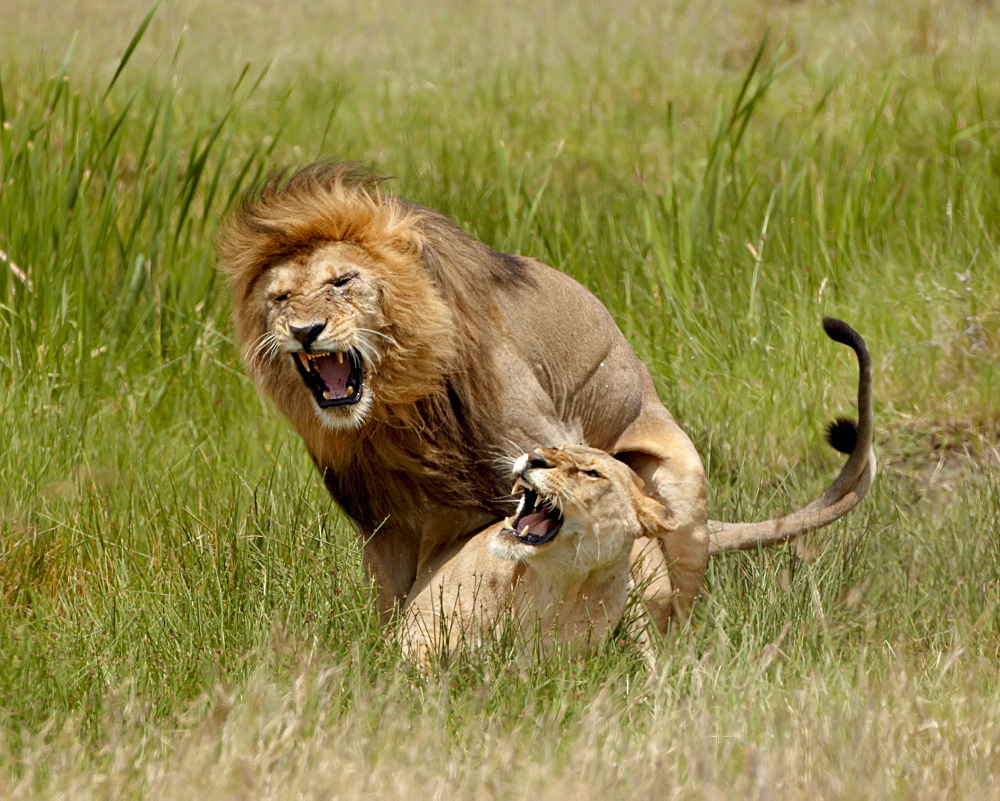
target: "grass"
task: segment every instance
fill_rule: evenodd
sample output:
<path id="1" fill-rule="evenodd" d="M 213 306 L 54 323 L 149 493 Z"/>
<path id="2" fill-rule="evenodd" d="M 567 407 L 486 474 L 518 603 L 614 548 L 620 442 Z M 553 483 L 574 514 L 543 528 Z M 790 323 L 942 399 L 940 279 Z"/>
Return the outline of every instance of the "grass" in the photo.
<path id="1" fill-rule="evenodd" d="M 483 11 L 445 0 L 358 8 L 170 3 L 151 11 L 90 0 L 63 14 L 57 4 L 6 0 L 0 47 L 0 477 L 0 796 L 14 798 L 308 797 L 430 795 L 720 798 L 738 796 L 934 798 L 998 797 L 1000 598 L 998 355 L 1000 351 L 1000 61 L 994 52 L 1000 14 L 990 3 L 827 5 L 769 2 L 586 5 L 514 2 Z M 535 255 L 572 273 L 600 296 L 653 372 L 663 399 L 694 438 L 708 465 L 713 518 L 765 518 L 817 494 L 840 460 L 821 443 L 824 421 L 851 408 L 854 360 L 821 334 L 822 315 L 843 316 L 866 336 L 874 357 L 881 476 L 860 510 L 800 545 L 716 560 L 691 624 L 670 636 L 654 666 L 623 635 L 586 661 L 513 662 L 500 645 L 431 676 L 416 676 L 375 621 L 355 542 L 287 425 L 253 393 L 231 342 L 227 289 L 214 270 L 213 231 L 240 191 L 274 166 L 325 157 L 361 159 L 396 177 L 397 191 L 446 212 L 496 248 Z"/>

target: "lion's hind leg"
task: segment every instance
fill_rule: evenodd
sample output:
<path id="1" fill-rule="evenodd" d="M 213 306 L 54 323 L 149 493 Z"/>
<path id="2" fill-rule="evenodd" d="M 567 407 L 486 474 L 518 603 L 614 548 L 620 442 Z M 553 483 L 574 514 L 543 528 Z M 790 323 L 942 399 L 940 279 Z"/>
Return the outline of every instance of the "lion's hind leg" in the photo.
<path id="1" fill-rule="evenodd" d="M 634 422 L 616 444 L 614 450 L 615 456 L 630 466 L 643 480 L 645 493 L 665 504 L 672 514 L 673 525 L 664 528 L 663 536 L 652 540 L 638 540 L 632 552 L 633 574 L 650 618 L 662 633 L 673 619 L 685 617 L 700 589 L 707 565 L 709 544 L 704 469 L 699 455 L 688 437 L 664 410 L 661 415 L 645 415 Z"/>

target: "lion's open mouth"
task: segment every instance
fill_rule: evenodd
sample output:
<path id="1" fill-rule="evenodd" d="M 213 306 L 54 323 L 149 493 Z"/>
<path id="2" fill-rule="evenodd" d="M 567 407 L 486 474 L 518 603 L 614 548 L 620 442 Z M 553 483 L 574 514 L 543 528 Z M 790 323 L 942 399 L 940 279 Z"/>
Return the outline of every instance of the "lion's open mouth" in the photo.
<path id="1" fill-rule="evenodd" d="M 511 528 L 513 535 L 522 543 L 534 546 L 541 546 L 553 540 L 563 525 L 563 516 L 549 498 L 541 498 L 536 490 L 524 483 L 523 479 L 518 482 L 523 490 L 523 495 Z"/>
<path id="2" fill-rule="evenodd" d="M 307 353 L 299 351 L 292 354 L 293 359 L 305 383 L 312 393 L 318 406 L 324 408 L 356 403 L 361 399 L 364 385 L 364 371 L 360 356 L 354 351 L 327 353 Z"/>

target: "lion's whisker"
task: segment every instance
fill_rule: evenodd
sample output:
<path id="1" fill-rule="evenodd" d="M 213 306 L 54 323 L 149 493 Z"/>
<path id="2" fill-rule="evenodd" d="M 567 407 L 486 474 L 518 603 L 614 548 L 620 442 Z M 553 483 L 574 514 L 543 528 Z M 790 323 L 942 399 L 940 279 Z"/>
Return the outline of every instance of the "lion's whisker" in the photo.
<path id="1" fill-rule="evenodd" d="M 260 372 L 263 366 L 262 362 L 267 357 L 274 358 L 280 346 L 273 332 L 267 331 L 262 334 L 251 346 L 247 348 L 247 354 L 245 358 L 248 368 L 253 372 Z"/>
<path id="2" fill-rule="evenodd" d="M 395 347 L 399 347 L 397 340 L 393 337 L 387 334 L 372 329 L 358 328 L 355 330 L 360 334 L 369 334 L 384 338 L 386 340 Z"/>
<path id="3" fill-rule="evenodd" d="M 378 366 L 381 362 L 382 356 L 378 349 L 363 336 L 359 335 L 355 337 L 355 346 L 362 355 L 366 362 L 373 367 Z"/>

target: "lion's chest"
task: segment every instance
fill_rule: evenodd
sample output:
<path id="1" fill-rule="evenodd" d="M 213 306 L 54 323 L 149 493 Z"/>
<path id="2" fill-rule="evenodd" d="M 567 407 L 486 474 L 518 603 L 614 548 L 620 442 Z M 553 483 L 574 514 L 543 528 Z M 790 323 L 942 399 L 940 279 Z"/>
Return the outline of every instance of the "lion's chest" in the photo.
<path id="1" fill-rule="evenodd" d="M 368 534 L 384 531 L 404 531 L 431 542 L 448 542 L 505 516 L 514 509 L 509 500 L 510 476 L 496 468 L 492 461 L 460 455 L 447 458 L 412 454 L 407 460 L 372 448 L 354 458 L 321 465 L 325 484 L 332 497 L 355 522 L 361 532 Z"/>

